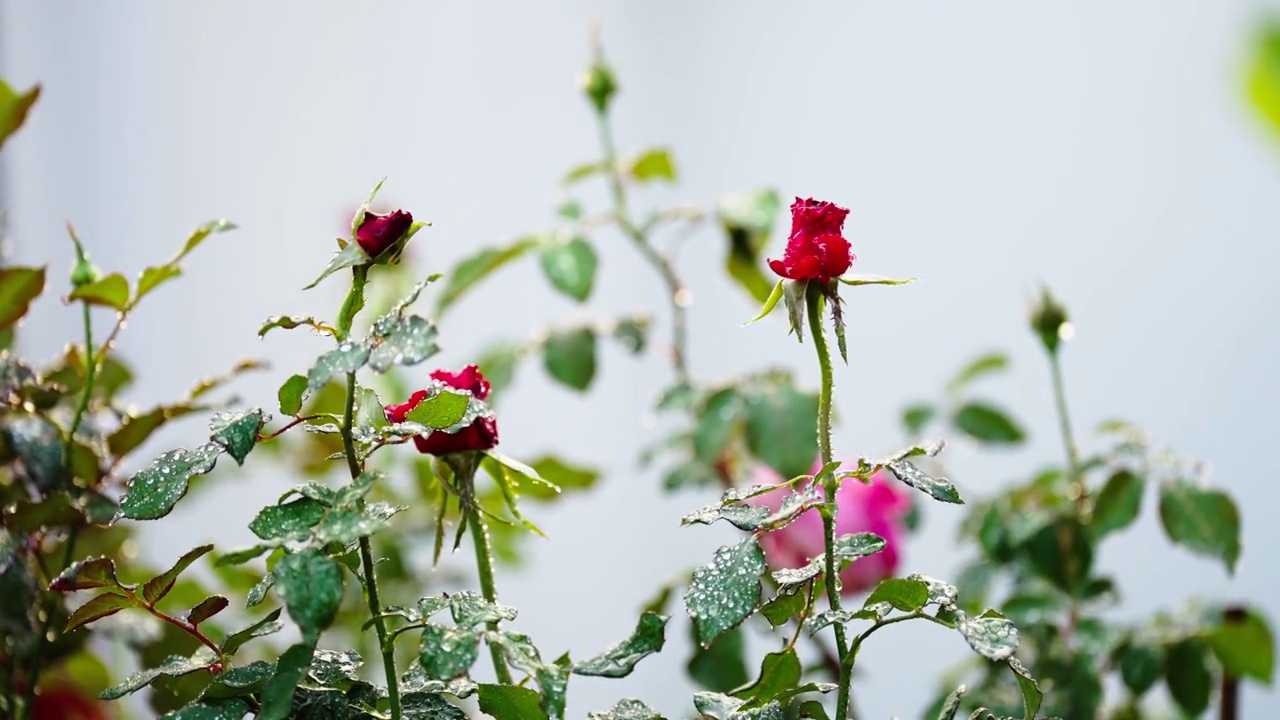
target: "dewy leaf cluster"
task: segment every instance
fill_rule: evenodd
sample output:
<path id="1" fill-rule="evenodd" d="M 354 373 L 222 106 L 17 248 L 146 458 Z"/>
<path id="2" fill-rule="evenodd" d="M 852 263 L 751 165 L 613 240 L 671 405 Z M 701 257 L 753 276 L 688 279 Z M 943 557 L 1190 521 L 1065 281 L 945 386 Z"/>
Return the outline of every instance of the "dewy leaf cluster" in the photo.
<path id="1" fill-rule="evenodd" d="M 250 359 L 157 406 L 134 408 L 128 393 L 141 382 L 115 345 L 137 306 L 177 278 L 197 247 L 233 225 L 220 220 L 198 226 L 170 259 L 132 273 L 98 270 L 80 237 L 68 227 L 75 262 L 65 280 L 45 268 L 0 264 L 0 716 L 21 718 L 100 716 L 100 704 L 130 696 L 152 716 L 175 719 L 461 720 L 478 712 L 497 720 L 675 720 L 695 714 L 720 720 L 847 720 L 874 684 L 886 628 L 908 622 L 932 626 L 974 655 L 939 682 L 924 718 L 1129 719 L 1161 718 L 1160 697 L 1186 718 L 1236 702 L 1240 682 L 1273 682 L 1274 635 L 1262 609 L 1245 603 L 1172 605 L 1149 616 L 1114 609 L 1134 589 L 1098 562 L 1105 545 L 1147 516 L 1175 547 L 1235 572 L 1242 558 L 1241 509 L 1204 471 L 1128 423 L 1107 422 L 1087 446 L 1071 424 L 1063 366 L 1071 322 L 1065 305 L 1043 289 L 1031 310 L 1030 339 L 1045 351 L 1061 450 L 1040 472 L 984 498 L 966 468 L 948 480 L 936 436 L 978 453 L 1021 447 L 1034 431 L 1001 401 L 995 382 L 1011 363 L 1003 352 L 984 352 L 902 413 L 904 450 L 859 455 L 837 444 L 831 427 L 856 411 L 834 388 L 857 370 L 859 307 L 848 296 L 911 282 L 851 274 L 844 208 L 826 200 L 796 198 L 785 250 L 775 251 L 784 199 L 770 188 L 731 193 L 704 207 L 681 205 L 642 211 L 646 189 L 676 181 L 683 167 L 666 146 L 624 153 L 612 132 L 620 82 L 598 45 L 579 83 L 599 129 L 599 152 L 564 175 L 561 199 L 544 228 L 464 253 L 460 263 L 428 276 L 407 261 L 406 249 L 427 223 L 375 207 L 379 181 L 325 263 L 325 244 L 314 245 L 311 287 L 346 282 L 346 295 L 333 313 L 265 313 L 257 335 L 283 345 L 304 332 L 327 344 L 323 351 L 278 368 L 276 397 L 250 404 L 220 393 L 243 372 L 268 370 Z M 575 446 L 521 459 L 518 425 L 503 423 L 496 402 L 516 402 L 519 363 L 535 357 L 556 385 L 585 396 L 599 377 L 654 359 L 670 377 L 653 390 L 661 435 L 647 438 L 637 466 L 658 470 L 661 491 L 701 494 L 681 520 L 686 532 L 720 530 L 729 536 L 696 567 L 676 567 L 652 596 L 620 609 L 618 631 L 567 652 L 556 637 L 530 637 L 517 610 L 499 599 L 502 578 L 532 542 L 557 541 L 538 526 L 543 508 L 617 480 L 573 459 Z M 689 318 L 692 294 L 664 240 L 705 224 L 721 234 L 728 281 L 762 309 L 749 325 L 817 362 L 816 388 L 793 368 L 757 368 L 729 378 L 703 378 Z M 454 353 L 476 345 L 478 329 L 438 322 L 475 295 L 500 292 L 507 267 L 534 259 L 551 292 L 577 317 L 492 343 L 461 371 L 427 366 L 447 344 Z M 238 547 L 201 535 L 233 517 L 205 518 L 200 492 L 247 464 L 266 475 L 290 478 L 288 490 L 264 507 L 237 507 L 249 542 Z M 967 560 L 953 582 L 903 570 L 900 551 L 930 499 L 938 512 L 964 512 L 959 544 Z M 577 706 L 571 689 L 674 660 L 686 669 L 694 694 L 621 699 L 598 709 Z M 13 343 L 47 289 L 82 318 L 82 332 L 49 363 L 22 358 Z M 611 317 L 590 316 L 592 295 L 619 277 L 603 242 L 621 242 L 631 255 L 625 273 L 652 273 L 663 292 Z M 10 142 L 40 94 L 0 84 L 0 143 Z M 165 520 L 197 547 L 138 551 L 137 522 Z M 594 593 L 564 593 L 561 621 L 571 624 Z M 781 304 L 799 349 L 768 316 Z M 550 424 L 567 411 L 544 399 L 538 415 Z M 152 448 L 162 427 L 186 444 Z M 904 714 L 919 711 L 924 699 L 894 698 Z M 445 227 L 430 242 L 472 242 Z M 1270 76 L 1264 51 L 1251 76 L 1260 84 Z M 605 567 L 584 580 L 591 588 L 609 583 Z M 687 633 L 690 642 L 667 644 L 669 632 Z"/>

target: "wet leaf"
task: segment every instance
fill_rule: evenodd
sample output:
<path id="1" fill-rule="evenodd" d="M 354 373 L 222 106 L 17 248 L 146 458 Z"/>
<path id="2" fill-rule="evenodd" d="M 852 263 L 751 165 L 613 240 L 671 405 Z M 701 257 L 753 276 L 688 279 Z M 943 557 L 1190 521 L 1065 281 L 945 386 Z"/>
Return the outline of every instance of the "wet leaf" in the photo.
<path id="1" fill-rule="evenodd" d="M 217 700 L 199 701 L 161 716 L 161 720 L 240 720 L 251 711 L 245 701 L 234 697 Z"/>
<path id="2" fill-rule="evenodd" d="M 407 720 L 467 720 L 468 716 L 463 710 L 451 704 L 439 695 L 418 692 L 406 694 L 402 699 L 403 717 Z"/>
<path id="3" fill-rule="evenodd" d="M 120 505 L 121 517 L 137 520 L 152 520 L 168 515 L 176 504 L 186 494 L 190 478 L 212 470 L 223 448 L 215 443 L 209 443 L 193 450 L 179 449 L 166 453 L 158 458 L 148 467 L 133 477 Z"/>
<path id="4" fill-rule="evenodd" d="M 321 321 L 309 316 L 296 318 L 286 315 L 270 316 L 258 330 L 259 338 L 263 337 L 275 328 L 290 330 L 300 327 L 308 327 L 319 333 L 336 336 L 337 332 L 334 328 Z"/>
<path id="5" fill-rule="evenodd" d="M 344 376 L 363 367 L 369 358 L 371 350 L 368 345 L 351 342 L 346 342 L 319 357 L 308 373 L 307 395 L 317 392 L 336 376 Z"/>
<path id="6" fill-rule="evenodd" d="M 763 659 L 757 680 L 751 685 L 735 693 L 736 697 L 748 701 L 746 708 L 755 707 L 786 693 L 800 684 L 801 676 L 801 665 L 794 649 L 790 648 L 781 652 L 769 653 Z"/>
<path id="7" fill-rule="evenodd" d="M 474 591 L 462 591 L 453 595 L 450 599 L 450 608 L 453 619 L 456 625 L 461 628 L 471 628 L 479 624 L 514 620 L 517 616 L 517 611 L 513 608 L 490 602 Z"/>
<path id="8" fill-rule="evenodd" d="M 310 666 L 314 650 L 314 644 L 305 642 L 290 646 L 279 658 L 275 676 L 268 682 L 261 695 L 261 707 L 256 716 L 256 720 L 283 720 L 290 715 L 294 693 Z"/>
<path id="9" fill-rule="evenodd" d="M 244 629 L 231 634 L 222 642 L 222 651 L 226 656 L 234 655 L 245 643 L 254 638 L 272 634 L 281 630 L 284 626 L 278 620 L 282 612 L 278 607 L 263 618 Z"/>
<path id="10" fill-rule="evenodd" d="M 699 643 L 705 647 L 723 632 L 736 626 L 752 614 L 758 605 L 761 591 L 760 578 L 766 570 L 764 556 L 755 538 L 748 538 L 738 543 L 718 548 L 712 562 L 695 570 L 685 597 L 686 608 L 697 630 Z"/>
<path id="11" fill-rule="evenodd" d="M 357 242 L 349 242 L 335 254 L 319 276 L 311 283 L 302 289 L 308 290 L 313 288 L 330 275 L 340 270 L 370 263 L 373 261 Z"/>
<path id="12" fill-rule="evenodd" d="M 487 684 L 479 684 L 478 699 L 480 710 L 496 720 L 548 720 L 548 716 L 541 706 L 541 698 L 538 692 L 525 688 L 507 685 Z"/>
<path id="13" fill-rule="evenodd" d="M 422 633 L 419 655 L 419 660 L 428 677 L 439 680 L 450 680 L 467 672 L 478 658 L 479 636 L 475 631 L 463 628 L 452 628 L 434 624 L 427 624 Z"/>
<path id="14" fill-rule="evenodd" d="M 276 589 L 287 608 L 290 616 L 302 631 L 304 638 L 313 639 L 332 622 L 342 599 L 343 577 L 340 567 L 337 563 L 315 552 L 308 551 L 284 556 L 271 573 L 276 581 Z"/>
<path id="15" fill-rule="evenodd" d="M 948 479 L 940 477 L 934 477 L 924 472 L 911 462 L 904 460 L 888 462 L 886 466 L 895 477 L 909 486 L 926 493 L 936 500 L 957 504 L 963 504 L 963 500 L 954 486 Z"/>
<path id="16" fill-rule="evenodd" d="M 308 381 L 306 377 L 301 375 L 293 375 L 278 389 L 279 410 L 286 416 L 296 416 L 301 409 L 303 398 L 307 391 Z"/>
<path id="17" fill-rule="evenodd" d="M 929 593 L 928 586 L 920 580 L 910 580 L 898 578 L 890 578 L 882 581 L 870 594 L 864 603 L 864 609 L 881 603 L 887 603 L 898 610 L 909 613 L 922 609 L 927 603 L 929 599 Z"/>
<path id="18" fill-rule="evenodd" d="M 254 447 L 263 424 L 270 419 L 259 407 L 243 411 L 218 413 L 210 422 L 211 439 L 223 447 L 236 461 L 238 465 L 242 465 L 247 455 Z"/>
<path id="19" fill-rule="evenodd" d="M 650 707 L 638 699 L 627 698 L 619 701 L 609 711 L 595 712 L 589 712 L 586 720 L 665 720 L 662 716 Z"/>
<path id="20" fill-rule="evenodd" d="M 214 545 L 208 544 L 193 549 L 183 554 L 171 568 L 147 581 L 142 588 L 142 596 L 149 603 L 153 605 L 171 591 L 180 574 L 199 558 L 212 551 Z"/>
<path id="21" fill-rule="evenodd" d="M 263 508 L 249 525 L 250 530 L 262 540 L 299 540 L 310 536 L 310 529 L 319 523 L 325 512 L 324 506 L 314 500 L 303 498 L 283 504 Z"/>
<path id="22" fill-rule="evenodd" d="M 133 600 L 121 594 L 109 591 L 95 597 L 85 603 L 72 613 L 63 629 L 64 634 L 81 626 L 114 614 L 123 609 L 137 606 Z"/>
<path id="23" fill-rule="evenodd" d="M 420 363 L 439 352 L 439 347 L 436 342 L 438 332 L 434 324 L 422 317 L 415 315 L 403 316 L 389 316 L 379 319 L 372 328 L 370 340 L 374 345 L 369 357 L 368 366 L 376 372 L 383 373 L 395 366 L 412 366 Z"/>
<path id="24" fill-rule="evenodd" d="M 216 660 L 206 648 L 202 648 L 189 658 L 171 655 L 158 667 L 143 670 L 135 673 L 122 682 L 102 692 L 99 697 L 104 700 L 115 700 L 145 687 L 161 677 L 178 677 L 206 669 Z"/>
<path id="25" fill-rule="evenodd" d="M 958 622 L 957 627 L 973 649 L 988 660 L 1003 661 L 1011 657 L 1017 648 L 1019 640 L 1018 632 L 1011 621 L 991 609 L 976 618 L 965 617 Z"/>
<path id="26" fill-rule="evenodd" d="M 202 601 L 192 608 L 186 615 L 186 620 L 193 625 L 197 625 L 222 611 L 229 606 L 229 601 L 226 597 L 220 596 L 212 596 Z"/>
<path id="27" fill-rule="evenodd" d="M 117 579 L 113 560 L 107 557 L 92 557 L 74 563 L 61 572 L 49 585 L 49 591 L 62 592 L 99 588 L 122 588 L 121 584 Z"/>
<path id="28" fill-rule="evenodd" d="M 617 678 L 629 675 L 640 660 L 661 650 L 665 642 L 665 633 L 666 619 L 655 613 L 645 613 L 641 617 L 632 635 L 620 643 L 585 661 L 575 664 L 572 669 L 574 674 Z"/>
<path id="29" fill-rule="evenodd" d="M 310 679 L 323 686 L 335 687 L 345 681 L 359 681 L 358 671 L 363 664 L 363 660 L 358 653 L 353 650 L 346 650 L 340 651 L 319 649 L 314 652 L 307 674 Z"/>

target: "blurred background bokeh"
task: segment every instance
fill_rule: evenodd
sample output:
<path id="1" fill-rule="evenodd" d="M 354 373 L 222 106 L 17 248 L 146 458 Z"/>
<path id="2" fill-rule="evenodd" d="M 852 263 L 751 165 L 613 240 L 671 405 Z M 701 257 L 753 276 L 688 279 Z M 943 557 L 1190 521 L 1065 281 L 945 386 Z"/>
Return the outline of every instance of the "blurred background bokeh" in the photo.
<path id="1" fill-rule="evenodd" d="M 242 398 L 270 405 L 281 380 L 304 369 L 324 344 L 317 338 L 254 335 L 266 314 L 334 312 L 341 282 L 304 294 L 357 203 L 380 176 L 390 176 L 380 200 L 433 223 L 413 242 L 420 275 L 444 270 L 474 249 L 547 225 L 565 168 L 598 155 L 594 123 L 573 79 L 588 60 L 587 26 L 596 21 L 622 86 L 613 114 L 622 147 L 671 146 L 681 182 L 639 196 L 654 206 L 761 187 L 834 200 L 853 209 L 847 227 L 861 272 L 924 279 L 911 287 L 850 293 L 850 366 L 837 369 L 838 454 L 880 454 L 900 444 L 899 408 L 934 392 L 963 361 L 987 348 L 1008 350 L 1014 371 L 982 389 L 1026 421 L 1033 437 L 1016 452 L 978 457 L 963 441 L 951 444 L 947 466 L 963 494 L 980 498 L 1059 453 L 1046 367 L 1024 323 L 1028 302 L 1043 281 L 1069 304 L 1078 333 L 1065 352 L 1068 391 L 1081 430 L 1117 415 L 1146 426 L 1159 440 L 1212 463 L 1214 483 L 1234 494 L 1243 509 L 1245 549 L 1237 575 L 1166 546 L 1150 511 L 1098 560 L 1125 577 L 1127 613 L 1142 614 L 1189 596 L 1250 600 L 1280 618 L 1275 447 L 1280 298 L 1280 151 L 1249 104 L 1244 78 L 1260 6 L 1242 2 L 854 3 L 797 6 L 762 2 L 644 3 L 28 2 L 0 1 L 0 73 L 17 87 L 43 84 L 40 101 L 1 159 L 6 239 L 16 260 L 70 267 L 64 221 L 72 221 L 100 264 L 129 274 L 167 256 L 199 221 L 225 216 L 241 228 L 206 243 L 186 265 L 183 280 L 137 311 L 118 347 L 150 383 L 133 388 L 131 399 L 143 407 L 182 393 L 195 377 L 222 372 L 243 356 L 265 357 L 274 367 L 235 386 Z M 628 633 L 651 590 L 677 570 L 704 562 L 732 529 L 681 530 L 678 517 L 710 494 L 661 495 L 657 473 L 636 470 L 638 448 L 657 436 L 647 412 L 671 372 L 656 352 L 637 358 L 606 344 L 594 393 L 577 397 L 530 367 L 501 402 L 503 449 L 517 458 L 555 449 L 606 471 L 599 489 L 534 513 L 551 540 L 533 542 L 525 567 L 500 579 L 501 594 L 547 653 L 590 652 Z M 784 337 L 783 319 L 742 328 L 757 307 L 721 273 L 725 241 L 712 227 L 686 241 L 680 261 L 693 292 L 691 372 L 708 380 L 771 365 L 793 367 L 806 385 L 817 383 L 809 350 Z M 535 263 L 518 264 L 459 306 L 442 325 L 442 366 L 462 365 L 493 339 L 586 315 L 544 283 Z M 249 543 L 248 520 L 292 482 L 269 463 L 249 463 L 247 473 L 215 472 L 203 499 L 142 530 L 144 553 L 162 565 L 176 550 L 220 538 L 227 547 Z M 966 653 L 962 639 L 913 625 L 866 650 L 873 661 L 856 699 L 865 718 L 914 717 L 935 694 L 938 672 Z M 673 632 L 668 650 L 622 682 L 574 681 L 570 717 L 633 694 L 674 715 L 688 709 L 684 632 Z M 658 283 L 619 236 L 604 242 L 592 316 L 649 310 L 662 340 L 669 320 Z M 958 509 L 932 505 L 901 569 L 952 578 Z M 29 356 L 50 357 L 77 331 L 78 309 L 46 301 L 37 306 L 21 339 Z M 1242 703 L 1248 719 L 1280 715 L 1280 695 L 1248 686 Z M 176 424 L 151 441 L 156 452 L 199 438 L 199 420 Z"/>

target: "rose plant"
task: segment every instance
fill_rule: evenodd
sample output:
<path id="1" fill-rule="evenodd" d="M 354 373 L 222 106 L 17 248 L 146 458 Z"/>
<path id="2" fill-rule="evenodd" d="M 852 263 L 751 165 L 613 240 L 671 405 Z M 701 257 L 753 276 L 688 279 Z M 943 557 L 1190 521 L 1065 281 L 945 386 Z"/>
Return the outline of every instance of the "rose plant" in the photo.
<path id="1" fill-rule="evenodd" d="M 1022 487 L 975 504 L 963 534 L 981 554 L 956 584 L 900 570 L 917 499 L 964 504 L 937 457 L 944 445 L 917 437 L 926 426 L 988 445 L 1020 442 L 1022 429 L 997 407 L 962 397 L 971 380 L 1004 365 L 988 356 L 961 372 L 946 402 L 914 405 L 904 415 L 910 438 L 904 449 L 878 456 L 851 455 L 831 442 L 837 370 L 828 336 L 847 363 L 842 291 L 911 281 L 849 275 L 855 256 L 843 230 L 849 210 L 831 201 L 796 198 L 781 259 L 764 258 L 782 201 L 771 189 L 726 196 L 711 210 L 681 205 L 637 216 L 632 194 L 639 185 L 676 180 L 676 162 L 664 148 L 621 156 L 610 119 L 620 85 L 598 46 L 580 82 L 598 123 L 601 156 L 567 173 L 565 194 L 591 179 L 605 183 L 610 205 L 594 215 L 572 198 L 559 204 L 552 228 L 478 251 L 442 274 L 423 275 L 412 261 L 412 240 L 426 225 L 406 209 L 371 210 L 381 182 L 355 213 L 346 236 L 310 287 L 346 277 L 346 296 L 332 318 L 272 315 L 258 333 L 303 329 L 328 338 L 332 347 L 284 378 L 270 408 L 210 399 L 237 374 L 264 368 L 251 361 L 196 385 L 186 397 L 142 413 L 128 410 L 118 396 L 133 378 L 113 346 L 136 304 L 179 275 L 188 254 L 230 222 L 200 225 L 175 257 L 129 278 L 97 270 L 73 230 L 76 259 L 64 301 L 81 307 L 84 335 L 50 365 L 27 362 L 12 351 L 14 330 L 47 283 L 45 268 L 0 266 L 0 709 L 13 718 L 106 717 L 122 704 L 108 701 L 144 693 L 151 713 L 178 720 L 260 718 L 459 719 L 478 712 L 500 720 L 656 720 L 661 714 L 634 697 L 593 713 L 569 707 L 573 676 L 620 678 L 663 648 L 672 618 L 686 616 L 695 648 L 685 663 L 698 690 L 686 708 L 719 720 L 854 717 L 855 670 L 875 659 L 860 652 L 871 635 L 903 622 L 923 622 L 960 635 L 975 652 L 974 684 L 951 683 L 928 711 L 928 718 L 1100 718 L 1103 676 L 1117 671 L 1130 696 L 1107 710 L 1116 718 L 1152 717 L 1140 700 L 1162 674 L 1181 712 L 1203 713 L 1214 683 L 1249 678 L 1270 682 L 1272 634 L 1260 612 L 1243 606 L 1130 625 L 1109 622 L 1096 611 L 1117 583 L 1091 573 L 1093 547 L 1134 519 L 1146 479 L 1160 477 L 1160 516 L 1173 542 L 1233 565 L 1239 556 L 1239 514 L 1228 495 L 1185 482 L 1132 426 L 1111 426 L 1123 440 L 1113 449 L 1081 457 L 1067 417 L 1059 356 L 1068 316 L 1046 293 L 1032 323 L 1049 354 L 1067 459 Z M 498 596 L 499 571 L 537 529 L 527 507 L 595 486 L 601 474 L 552 453 L 524 462 L 500 451 L 497 404 L 526 359 L 538 357 L 551 379 L 577 393 L 591 388 L 601 338 L 641 355 L 651 344 L 649 313 L 551 327 L 525 341 L 504 338 L 461 369 L 429 368 L 442 340 L 437 321 L 505 265 L 535 255 L 551 287 L 582 304 L 591 297 L 598 261 L 594 244 L 605 231 L 618 232 L 663 284 L 672 384 L 654 391 L 671 433 L 643 452 L 640 465 L 662 464 L 663 491 L 710 494 L 681 524 L 729 523 L 742 533 L 697 568 L 684 568 L 637 609 L 633 634 L 598 650 L 546 658 Z M 690 372 L 689 289 L 654 237 L 711 220 L 724 231 L 727 274 L 763 307 L 752 323 L 784 305 L 792 334 L 812 348 L 822 378 L 816 392 L 800 387 L 789 372 L 771 367 L 739 377 L 705 380 Z M 167 517 L 180 502 L 199 503 L 200 479 L 219 465 L 265 462 L 286 468 L 299 482 L 248 524 L 257 541 L 246 548 L 198 547 L 175 556 L 167 568 L 144 568 L 129 549 L 129 528 Z M 208 432 L 188 428 L 191 446 L 164 452 L 131 473 L 135 454 L 157 428 L 187 416 L 208 417 Z M 467 545 L 474 551 L 476 580 L 428 572 L 419 552 Z M 108 645 L 129 650 L 141 669 L 124 677 L 100 655 Z M 36 97 L 5 88 L 0 97 L 18 123 Z M 760 658 L 747 657 L 749 632 L 775 648 Z M 105 337 L 93 323 L 93 307 L 116 313 Z M 472 679 L 484 646 L 495 682 Z M 212 582 L 187 571 L 208 562 Z M 278 643 L 286 616 L 297 632 Z M 1110 472 L 1100 489 L 1090 477 Z"/>

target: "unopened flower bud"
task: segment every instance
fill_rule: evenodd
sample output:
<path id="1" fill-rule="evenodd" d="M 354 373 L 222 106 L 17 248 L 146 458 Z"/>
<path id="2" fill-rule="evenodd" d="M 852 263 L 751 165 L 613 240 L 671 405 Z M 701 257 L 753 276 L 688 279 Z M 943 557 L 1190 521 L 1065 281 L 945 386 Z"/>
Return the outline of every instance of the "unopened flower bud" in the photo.
<path id="1" fill-rule="evenodd" d="M 618 89 L 617 84 L 611 69 L 601 60 L 597 60 L 586 70 L 582 72 L 579 78 L 580 86 L 598 113 L 602 114 L 606 112 L 611 99 Z"/>
<path id="2" fill-rule="evenodd" d="M 1033 330 L 1039 337 L 1042 343 L 1051 354 L 1055 354 L 1061 342 L 1069 337 L 1070 325 L 1066 308 L 1059 303 L 1050 293 L 1048 289 L 1044 288 L 1039 299 L 1033 303 L 1030 315 L 1030 323 Z"/>

